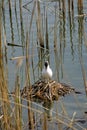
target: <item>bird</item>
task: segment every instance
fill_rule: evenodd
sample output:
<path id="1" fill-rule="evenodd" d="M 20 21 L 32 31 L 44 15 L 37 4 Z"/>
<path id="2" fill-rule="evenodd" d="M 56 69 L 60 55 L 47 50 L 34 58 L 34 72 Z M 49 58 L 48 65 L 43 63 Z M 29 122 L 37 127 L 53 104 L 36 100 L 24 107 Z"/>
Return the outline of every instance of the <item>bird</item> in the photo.
<path id="1" fill-rule="evenodd" d="M 52 70 L 49 65 L 49 63 L 50 62 L 46 61 L 45 60 L 44 67 L 42 70 L 42 78 L 46 80 L 50 80 L 51 79 L 53 74 Z"/>

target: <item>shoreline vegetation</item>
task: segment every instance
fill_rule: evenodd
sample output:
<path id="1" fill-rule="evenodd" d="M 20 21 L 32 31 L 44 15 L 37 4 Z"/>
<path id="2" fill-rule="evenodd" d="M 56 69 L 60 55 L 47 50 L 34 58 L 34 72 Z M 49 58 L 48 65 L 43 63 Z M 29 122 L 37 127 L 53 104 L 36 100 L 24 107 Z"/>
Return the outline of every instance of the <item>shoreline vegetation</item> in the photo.
<path id="1" fill-rule="evenodd" d="M 77 99 L 75 94 L 81 95 L 80 90 L 73 94 L 76 100 L 76 104 L 83 114 L 83 117 L 78 117 L 76 111 L 72 112 L 72 117 L 69 115 L 64 103 L 60 100 L 54 102 L 52 96 L 49 98 L 52 98 L 51 102 L 47 101 L 42 101 L 42 98 L 47 97 L 47 94 L 50 95 L 49 92 L 53 94 L 55 87 L 53 87 L 53 90 L 50 90 L 50 86 L 47 84 L 45 84 L 46 89 L 45 91 L 43 85 L 38 87 L 41 90 L 35 89 L 39 86 L 34 84 L 35 90 L 34 94 L 41 96 L 41 100 L 32 101 L 31 95 L 32 85 L 31 87 L 32 82 L 31 69 L 32 67 L 33 78 L 33 82 L 36 83 L 35 68 L 38 67 L 37 77 L 41 76 L 39 72 L 41 72 L 44 61 L 46 58 L 49 62 L 51 57 L 50 56 L 53 52 L 55 59 L 56 72 L 55 76 L 57 80 L 55 84 L 60 83 L 60 70 L 61 72 L 61 77 L 63 77 L 63 67 L 64 55 L 66 44 L 66 20 L 68 15 L 68 19 L 70 38 L 70 45 L 72 60 L 74 59 L 74 52 L 75 54 L 73 39 L 73 35 L 75 28 L 75 21 L 78 20 L 78 37 L 79 41 L 78 48 L 79 61 L 81 66 L 81 70 L 84 86 L 85 94 L 87 97 L 87 79 L 83 56 L 82 53 L 82 39 L 84 39 L 84 45 L 87 49 L 87 37 L 86 39 L 87 32 L 85 32 L 84 20 L 86 23 L 87 13 L 83 12 L 84 6 L 83 0 L 79 0 L 75 1 L 71 0 L 56 0 L 52 1 L 32 0 L 27 2 L 23 0 L 14 0 L 14 3 L 10 0 L 1 0 L 0 3 L 0 130 L 30 130 L 28 129 L 34 130 L 38 129 L 39 130 L 52 130 L 56 129 L 61 130 L 68 130 L 70 129 L 75 130 L 79 129 L 86 130 L 87 128 L 85 124 L 87 124 L 87 111 L 82 110 L 81 104 Z M 9 73 L 8 68 L 9 64 L 9 60 L 13 62 L 16 61 L 15 81 L 14 86 L 14 94 L 9 91 Z M 27 87 L 22 89 L 28 93 L 26 98 L 21 96 L 21 83 L 22 79 L 20 73 L 22 64 L 25 59 L 25 80 L 23 85 Z M 21 49 L 24 55 L 20 55 L 14 56 L 13 53 L 9 59 L 8 50 L 9 47 L 14 53 L 15 49 L 14 48 Z M 56 105 L 56 111 L 52 110 L 52 107 L 55 102 L 60 102 L 61 108 L 61 113 L 58 112 L 58 108 Z M 24 21 L 23 10 L 27 10 L 27 16 L 25 28 L 24 27 Z M 54 23 L 49 29 L 50 23 L 49 15 L 54 19 Z M 9 23 L 10 27 L 9 36 L 9 42 L 7 36 L 8 36 L 7 27 L 5 26 Z M 51 34 L 53 37 L 53 45 L 50 44 L 50 40 L 49 38 Z M 38 61 L 37 65 L 34 68 L 34 59 Z M 7 21 L 6 10 L 9 17 L 9 21 L 10 22 L 6 23 Z M 18 38 L 18 44 L 15 40 L 16 35 L 19 37 Z M 74 14 L 77 7 L 78 15 Z M 36 37 L 36 42 L 35 44 L 34 37 Z M 66 90 L 61 89 L 62 93 Z M 83 104 L 86 108 L 87 103 Z M 16 25 L 13 24 L 13 21 L 15 21 Z M 76 2 L 77 6 L 76 7 L 74 2 Z M 69 89 L 66 89 L 67 94 Z M 16 34 L 15 36 L 15 29 L 17 34 Z M 38 57 L 35 59 L 34 56 Z M 73 92 L 75 90 L 72 88 Z M 37 54 L 34 53 L 37 51 Z M 57 98 L 56 92 L 55 94 Z"/>

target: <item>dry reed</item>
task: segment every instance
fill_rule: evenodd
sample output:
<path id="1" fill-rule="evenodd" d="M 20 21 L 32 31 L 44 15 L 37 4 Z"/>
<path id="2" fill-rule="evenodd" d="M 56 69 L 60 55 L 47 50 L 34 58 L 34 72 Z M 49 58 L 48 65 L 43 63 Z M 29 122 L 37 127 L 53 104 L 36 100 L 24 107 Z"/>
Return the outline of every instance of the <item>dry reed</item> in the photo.
<path id="1" fill-rule="evenodd" d="M 0 1 L 0 17 L 1 15 L 0 20 L 0 97 L 2 100 L 1 99 L 0 103 L 2 106 L 2 113 L 3 117 L 2 120 L 1 127 L 6 130 L 10 130 L 11 128 L 11 119 L 9 114 L 10 112 L 10 106 L 8 94 L 8 88 L 7 84 L 8 84 L 6 80 L 5 73 L 4 63 L 4 59 L 2 45 L 2 10 L 1 6 L 2 8 L 2 4 Z M 4 98 L 4 102 L 3 100 Z"/>
<path id="2" fill-rule="evenodd" d="M 29 40 L 29 35 L 27 31 L 26 36 L 26 85 L 28 90 L 28 86 L 31 87 L 30 83 L 31 85 L 30 80 L 30 72 L 29 59 L 28 54 L 29 56 L 29 45 L 30 41 Z M 33 116 L 34 118 L 32 110 L 30 109 L 28 109 L 28 120 L 29 124 L 27 125 L 29 125 L 29 129 L 35 130 L 34 129 L 34 120 Z M 28 102 L 27 101 L 27 106 L 30 108 L 31 106 L 31 104 L 30 99 L 31 101 L 30 93 L 27 98 Z"/>
<path id="3" fill-rule="evenodd" d="M 16 124 L 16 128 L 17 130 L 21 130 L 22 128 L 22 110 L 21 112 L 22 109 L 20 105 L 21 103 L 20 94 L 20 80 L 18 74 L 17 74 L 15 82 L 15 95 L 14 99 L 15 103 L 15 112 Z M 19 105 L 16 105 L 16 103 L 19 104 Z"/>
<path id="4" fill-rule="evenodd" d="M 41 47 L 44 47 L 44 39 L 42 33 L 41 20 L 42 22 L 41 15 L 40 6 L 40 2 L 38 1 L 36 1 L 37 13 L 37 31 L 39 42 Z"/>

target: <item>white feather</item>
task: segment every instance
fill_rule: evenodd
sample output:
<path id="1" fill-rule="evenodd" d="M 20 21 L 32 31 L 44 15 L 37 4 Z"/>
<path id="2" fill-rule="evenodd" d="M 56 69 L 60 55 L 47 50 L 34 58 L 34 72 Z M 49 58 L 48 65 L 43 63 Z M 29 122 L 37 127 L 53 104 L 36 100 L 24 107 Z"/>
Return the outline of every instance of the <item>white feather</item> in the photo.
<path id="1" fill-rule="evenodd" d="M 49 63 L 46 69 L 45 65 L 42 71 L 42 77 L 45 79 L 51 79 L 53 74 L 51 69 L 49 65 Z"/>

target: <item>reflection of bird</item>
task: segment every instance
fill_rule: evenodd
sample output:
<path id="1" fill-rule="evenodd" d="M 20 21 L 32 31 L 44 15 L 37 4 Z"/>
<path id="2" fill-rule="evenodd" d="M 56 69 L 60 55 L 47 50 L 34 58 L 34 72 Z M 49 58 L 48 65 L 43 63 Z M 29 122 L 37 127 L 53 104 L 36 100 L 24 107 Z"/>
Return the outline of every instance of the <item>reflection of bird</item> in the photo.
<path id="1" fill-rule="evenodd" d="M 42 71 L 42 77 L 47 80 L 51 79 L 52 78 L 52 74 L 53 74 L 48 62 L 49 61 L 45 61 L 44 67 Z"/>

